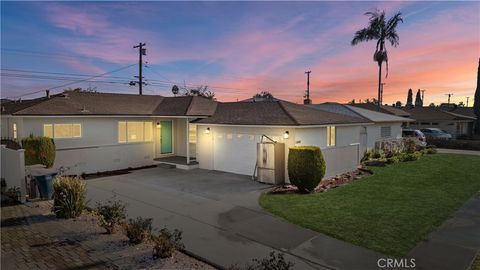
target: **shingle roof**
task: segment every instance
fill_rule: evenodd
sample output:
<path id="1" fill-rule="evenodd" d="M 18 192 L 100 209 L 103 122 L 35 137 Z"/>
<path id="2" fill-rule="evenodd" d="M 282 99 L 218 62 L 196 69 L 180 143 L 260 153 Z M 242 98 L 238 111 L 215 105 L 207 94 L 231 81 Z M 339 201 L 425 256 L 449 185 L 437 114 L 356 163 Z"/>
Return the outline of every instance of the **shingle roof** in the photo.
<path id="1" fill-rule="evenodd" d="M 434 121 L 457 120 L 475 120 L 475 118 L 450 112 L 448 112 L 436 107 L 416 107 L 409 109 L 405 110 L 410 113 L 412 118 L 418 121 L 429 121 L 436 120 Z"/>
<path id="2" fill-rule="evenodd" d="M 216 111 L 211 117 L 198 120 L 197 123 L 237 125 L 290 125 L 294 126 L 303 125 L 317 125 L 338 124 L 361 123 L 365 123 L 365 120 L 360 118 L 318 110 L 301 105 L 283 101 L 273 101 L 269 102 L 242 102 L 218 103 Z"/>
<path id="3" fill-rule="evenodd" d="M 144 95 L 90 92 L 79 92 L 69 91 L 61 94 L 53 96 L 49 99 L 45 98 L 19 102 L 10 106 L 5 105 L 5 110 L 4 114 L 23 115 L 145 115 L 168 116 L 207 116 L 212 114 L 215 110 L 216 102 L 202 97 L 164 97 L 156 95 Z"/>
<path id="4" fill-rule="evenodd" d="M 389 106 L 381 105 L 379 111 L 377 105 L 372 103 L 357 103 L 353 104 L 348 104 L 352 106 L 370 110 L 374 111 L 378 111 L 382 113 L 385 113 L 394 115 L 402 117 L 409 117 L 410 115 L 409 113 L 399 108 L 397 108 Z"/>
<path id="5" fill-rule="evenodd" d="M 338 103 L 323 103 L 319 104 L 306 105 L 320 110 L 322 110 L 342 114 L 363 119 L 368 122 L 372 121 L 373 122 L 400 122 L 413 121 L 412 119 L 408 119 L 403 117 L 400 117 L 389 114 L 379 112 L 342 104 Z"/>

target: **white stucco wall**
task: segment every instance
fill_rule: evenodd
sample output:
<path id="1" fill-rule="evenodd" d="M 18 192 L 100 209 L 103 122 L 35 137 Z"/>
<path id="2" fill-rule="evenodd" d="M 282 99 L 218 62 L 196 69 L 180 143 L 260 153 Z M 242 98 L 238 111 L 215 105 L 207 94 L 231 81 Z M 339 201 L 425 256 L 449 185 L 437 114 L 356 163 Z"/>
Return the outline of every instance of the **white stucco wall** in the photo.
<path id="1" fill-rule="evenodd" d="M 80 118 L 77 117 L 73 118 L 24 118 L 23 123 L 23 135 L 27 136 L 31 134 L 43 136 L 43 124 L 54 123 L 82 123 L 82 138 L 55 139 L 55 142 L 57 150 L 54 168 L 65 167 L 71 167 L 67 174 L 96 173 L 94 172 L 122 169 L 130 167 L 138 167 L 152 164 L 155 157 L 155 139 L 150 142 L 126 143 L 118 143 L 118 121 L 130 120 L 141 121 L 150 121 L 155 124 L 154 119 L 148 118 L 110 118 L 102 117 Z"/>
<path id="2" fill-rule="evenodd" d="M 402 136 L 402 123 L 398 122 L 393 122 L 395 123 L 388 122 L 390 123 L 376 123 L 373 125 L 366 126 L 367 132 L 367 147 L 372 149 L 375 145 L 376 140 L 377 141 L 390 139 L 401 138 Z M 386 127 L 384 126 L 389 126 L 391 129 L 391 136 L 389 137 L 382 138 L 381 135 L 381 127 Z"/>
<path id="3" fill-rule="evenodd" d="M 285 164 L 288 164 L 288 149 L 292 146 L 309 145 L 318 146 L 324 150 L 329 163 L 335 162 L 339 164 L 327 166 L 327 176 L 331 176 L 337 173 L 341 173 L 352 169 L 351 164 L 357 164 L 358 151 L 357 146 L 350 146 L 359 142 L 359 138 L 360 126 L 337 126 L 336 147 L 326 147 L 326 127 L 320 127 L 307 128 L 283 127 L 276 128 L 262 127 L 218 126 L 198 125 L 197 132 L 197 158 L 200 168 L 207 169 L 215 169 L 224 168 L 228 171 L 248 175 L 253 174 L 256 160 L 256 143 L 260 141 L 262 133 L 273 139 L 285 144 Z M 289 138 L 284 140 L 283 136 L 284 132 L 289 130 Z M 288 169 L 285 167 L 285 181 L 288 181 Z M 353 161 L 337 160 L 339 156 Z M 247 136 L 254 135 L 254 140 L 250 141 Z M 205 131 L 208 126 L 210 129 L 210 133 L 206 135 Z M 343 149 L 340 154 L 337 153 L 336 148 Z M 244 137 L 237 139 L 237 134 L 242 134 Z M 226 139 L 230 134 L 233 139 Z"/>

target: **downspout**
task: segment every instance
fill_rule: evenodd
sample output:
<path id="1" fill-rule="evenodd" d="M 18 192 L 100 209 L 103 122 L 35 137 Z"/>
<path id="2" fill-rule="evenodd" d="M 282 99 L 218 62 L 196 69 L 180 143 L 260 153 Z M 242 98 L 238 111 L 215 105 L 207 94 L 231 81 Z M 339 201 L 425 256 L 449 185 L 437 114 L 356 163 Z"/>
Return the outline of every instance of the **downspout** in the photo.
<path id="1" fill-rule="evenodd" d="M 189 120 L 187 116 L 186 121 L 186 153 L 187 165 L 191 164 L 190 163 L 190 154 L 189 150 L 190 152 L 189 145 Z"/>

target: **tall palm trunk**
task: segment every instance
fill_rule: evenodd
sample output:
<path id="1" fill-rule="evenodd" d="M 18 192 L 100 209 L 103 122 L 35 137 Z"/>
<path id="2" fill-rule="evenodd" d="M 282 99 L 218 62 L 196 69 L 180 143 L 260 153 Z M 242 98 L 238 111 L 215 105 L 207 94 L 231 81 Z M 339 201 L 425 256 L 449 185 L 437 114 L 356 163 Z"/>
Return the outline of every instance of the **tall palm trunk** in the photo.
<path id="1" fill-rule="evenodd" d="M 379 69 L 378 86 L 378 101 L 377 99 L 378 107 L 378 111 L 380 111 L 381 101 L 381 90 L 382 84 L 381 86 L 382 77 L 381 79 L 382 73 L 382 67 L 383 61 L 379 61 L 378 63 L 379 65 Z"/>

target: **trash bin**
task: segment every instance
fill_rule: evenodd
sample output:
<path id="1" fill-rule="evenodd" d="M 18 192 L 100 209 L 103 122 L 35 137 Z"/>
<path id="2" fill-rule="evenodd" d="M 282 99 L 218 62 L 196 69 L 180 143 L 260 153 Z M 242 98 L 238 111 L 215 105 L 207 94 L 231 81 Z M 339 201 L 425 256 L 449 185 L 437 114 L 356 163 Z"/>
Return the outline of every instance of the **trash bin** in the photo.
<path id="1" fill-rule="evenodd" d="M 43 199 L 47 199 L 48 200 L 52 199 L 54 190 L 53 187 L 53 182 L 55 178 L 58 173 L 57 172 L 53 172 L 48 174 L 42 175 L 38 175 L 34 176 L 37 185 L 40 193 L 40 197 Z"/>

